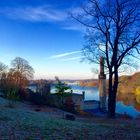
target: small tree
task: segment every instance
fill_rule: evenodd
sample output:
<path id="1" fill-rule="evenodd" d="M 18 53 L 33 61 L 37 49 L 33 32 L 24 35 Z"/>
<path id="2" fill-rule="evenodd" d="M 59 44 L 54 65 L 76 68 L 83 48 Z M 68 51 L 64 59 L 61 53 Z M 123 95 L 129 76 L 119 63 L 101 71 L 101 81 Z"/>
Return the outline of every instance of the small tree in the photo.
<path id="1" fill-rule="evenodd" d="M 70 91 L 67 91 L 71 89 L 67 84 L 61 81 L 60 81 L 58 77 L 55 77 L 56 81 L 57 81 L 57 85 L 55 86 L 56 90 L 56 95 L 57 93 L 61 100 L 61 106 L 65 105 L 64 104 L 64 97 L 68 96 L 69 94 L 70 96 Z"/>
<path id="2" fill-rule="evenodd" d="M 9 89 L 11 90 L 7 91 L 6 98 L 10 101 L 8 103 L 8 107 L 9 107 L 13 108 L 16 104 L 16 101 L 20 100 L 19 99 L 19 95 L 18 97 L 17 93 L 15 89 Z"/>

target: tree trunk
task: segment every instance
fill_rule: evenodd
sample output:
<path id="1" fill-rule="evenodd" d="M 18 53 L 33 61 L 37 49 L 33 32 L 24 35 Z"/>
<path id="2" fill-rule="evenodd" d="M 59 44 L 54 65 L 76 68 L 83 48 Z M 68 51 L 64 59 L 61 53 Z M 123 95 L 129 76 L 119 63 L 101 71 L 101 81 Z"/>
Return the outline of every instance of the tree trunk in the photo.
<path id="1" fill-rule="evenodd" d="M 112 116 L 111 114 L 112 110 L 111 112 L 112 104 L 112 78 L 113 74 L 111 70 L 109 73 L 109 82 L 108 95 L 108 116 L 111 117 Z"/>
<path id="2" fill-rule="evenodd" d="M 109 102 L 110 107 L 109 110 L 110 108 L 109 113 L 109 117 L 111 118 L 115 118 L 115 114 L 116 102 L 116 92 L 115 94 L 114 90 L 112 90 L 110 103 Z"/>
<path id="3" fill-rule="evenodd" d="M 113 91 L 113 95 L 112 100 L 113 98 L 113 102 L 112 105 L 113 103 L 112 108 L 112 112 L 115 117 L 116 104 L 116 97 L 118 86 L 118 72 L 117 67 L 114 75 L 114 80 Z"/>
<path id="4" fill-rule="evenodd" d="M 114 81 L 112 86 L 112 82 L 113 74 L 110 74 L 109 77 L 109 88 L 108 93 L 109 91 L 108 102 L 108 115 L 110 118 L 114 118 L 115 117 L 116 103 L 116 97 L 118 85 L 118 70 L 116 70 L 114 76 Z"/>

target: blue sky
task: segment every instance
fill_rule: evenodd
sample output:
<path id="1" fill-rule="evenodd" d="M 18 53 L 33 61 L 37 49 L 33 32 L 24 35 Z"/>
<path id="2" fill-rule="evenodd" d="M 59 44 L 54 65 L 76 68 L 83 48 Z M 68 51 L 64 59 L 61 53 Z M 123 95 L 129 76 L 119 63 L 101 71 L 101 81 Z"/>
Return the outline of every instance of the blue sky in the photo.
<path id="1" fill-rule="evenodd" d="M 81 50 L 83 46 L 84 42 L 83 35 L 84 37 L 85 28 L 70 18 L 68 14 L 71 11 L 78 11 L 80 0 L 1 0 L 0 5 L 0 61 L 6 64 L 6 65 L 10 65 L 10 61 L 17 56 L 21 57 L 29 61 L 30 65 L 35 69 L 35 78 L 43 78 L 52 79 L 56 76 L 58 76 L 62 79 L 94 78 L 97 76 L 92 73 L 91 68 L 95 67 L 86 63 L 81 63 Z"/>

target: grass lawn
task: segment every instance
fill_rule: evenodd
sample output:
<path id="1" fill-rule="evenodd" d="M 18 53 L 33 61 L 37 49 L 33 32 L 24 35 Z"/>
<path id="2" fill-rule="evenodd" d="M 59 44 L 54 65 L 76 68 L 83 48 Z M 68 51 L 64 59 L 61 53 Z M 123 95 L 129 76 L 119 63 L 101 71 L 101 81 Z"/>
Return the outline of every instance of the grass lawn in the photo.
<path id="1" fill-rule="evenodd" d="M 0 107 L 0 140 L 140 140 L 140 121 L 138 120 L 128 120 L 116 119 L 112 120 L 105 118 L 84 118 L 80 120 L 72 121 L 67 120 L 59 118 L 54 116 L 52 117 L 44 113 L 26 109 L 21 107 L 9 108 L 1 104 Z"/>

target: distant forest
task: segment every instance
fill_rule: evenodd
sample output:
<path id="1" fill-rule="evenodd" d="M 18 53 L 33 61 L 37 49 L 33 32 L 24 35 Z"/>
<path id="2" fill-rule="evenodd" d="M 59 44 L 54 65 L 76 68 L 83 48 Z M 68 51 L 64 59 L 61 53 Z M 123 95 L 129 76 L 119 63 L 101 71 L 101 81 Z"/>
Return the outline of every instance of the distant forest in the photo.
<path id="1" fill-rule="evenodd" d="M 118 93 L 135 93 L 136 89 L 136 88 L 140 86 L 140 72 L 138 72 L 130 76 L 120 76 L 119 78 L 119 82 Z"/>
<path id="2" fill-rule="evenodd" d="M 91 87 L 96 86 L 97 88 L 99 84 L 98 79 L 93 79 L 89 80 L 79 80 L 78 82 L 80 86 L 84 86 Z"/>
<path id="3" fill-rule="evenodd" d="M 118 93 L 129 93 L 127 92 L 131 93 L 135 93 L 138 86 L 139 88 L 140 84 L 140 72 L 138 72 L 132 75 L 124 75 L 119 77 L 119 80 Z M 97 88 L 99 84 L 98 79 L 89 79 L 85 80 L 79 80 L 78 82 L 80 86 L 90 86 L 88 87 L 97 86 Z M 107 86 L 108 84 L 108 79 L 107 81 Z"/>

